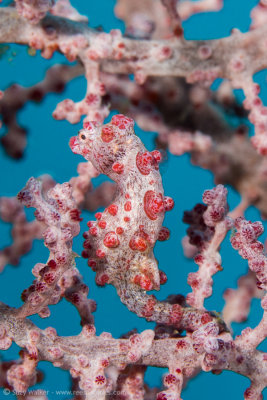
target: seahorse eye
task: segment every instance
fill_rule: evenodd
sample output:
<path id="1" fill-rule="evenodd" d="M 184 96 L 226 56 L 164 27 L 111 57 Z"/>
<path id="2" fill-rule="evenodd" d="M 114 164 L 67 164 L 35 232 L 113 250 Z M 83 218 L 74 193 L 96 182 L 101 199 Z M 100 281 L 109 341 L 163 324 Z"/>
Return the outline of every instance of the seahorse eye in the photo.
<path id="1" fill-rule="evenodd" d="M 81 134 L 80 137 L 80 139 L 85 140 L 86 138 L 87 137 L 83 134 Z"/>

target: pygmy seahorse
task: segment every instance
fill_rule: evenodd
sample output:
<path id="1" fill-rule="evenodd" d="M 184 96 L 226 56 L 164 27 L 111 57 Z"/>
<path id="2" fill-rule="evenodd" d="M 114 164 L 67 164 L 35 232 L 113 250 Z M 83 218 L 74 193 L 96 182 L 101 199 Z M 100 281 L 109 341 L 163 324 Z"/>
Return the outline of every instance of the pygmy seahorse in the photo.
<path id="1" fill-rule="evenodd" d="M 99 172 L 105 174 L 117 183 L 117 189 L 113 203 L 103 211 L 95 214 L 96 221 L 88 221 L 89 230 L 84 233 L 83 257 L 88 258 L 88 264 L 96 273 L 96 281 L 99 286 L 108 283 L 114 284 L 123 279 L 140 286 L 145 291 L 154 289 L 158 290 L 160 285 L 166 278 L 165 274 L 158 270 L 158 264 L 153 252 L 154 245 L 157 240 L 166 240 L 170 236 L 167 228 L 162 227 L 165 211 L 173 209 L 174 203 L 170 197 L 164 197 L 162 182 L 158 164 L 161 160 L 161 153 L 156 150 L 151 152 L 147 151 L 140 139 L 134 134 L 134 121 L 123 115 L 112 116 L 111 122 L 103 126 L 94 122 L 85 122 L 83 128 L 76 137 L 71 137 L 70 146 L 73 152 L 79 154 L 92 163 Z"/>

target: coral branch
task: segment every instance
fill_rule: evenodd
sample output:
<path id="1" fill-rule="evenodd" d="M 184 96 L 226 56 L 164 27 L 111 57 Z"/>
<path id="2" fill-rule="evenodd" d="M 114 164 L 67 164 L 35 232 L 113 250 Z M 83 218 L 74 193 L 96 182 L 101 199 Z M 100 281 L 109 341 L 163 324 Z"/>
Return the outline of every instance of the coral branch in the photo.
<path id="1" fill-rule="evenodd" d="M 178 10 L 181 17 L 184 20 L 195 14 L 202 13 L 200 12 L 218 11 L 222 8 L 223 4 L 223 0 L 199 0 L 195 1 L 187 0 L 183 0 L 185 1 L 181 1 L 178 5 Z"/>
<path id="2" fill-rule="evenodd" d="M 257 286 L 261 289 L 267 290 L 267 260 L 264 254 L 264 245 L 256 239 L 263 233 L 263 227 L 261 221 L 254 222 L 248 221 L 241 217 L 240 217 L 235 220 L 235 224 L 236 232 L 231 239 L 232 246 L 236 249 L 243 258 L 248 260 L 249 267 L 256 274 L 257 280 Z"/>
<path id="3" fill-rule="evenodd" d="M 203 225 L 205 225 L 205 231 L 209 230 L 209 227 L 214 232 L 212 236 L 209 240 L 201 240 L 196 228 L 188 231 L 193 236 L 191 244 L 195 244 L 199 248 L 200 252 L 195 258 L 195 262 L 199 265 L 199 270 L 195 273 L 190 273 L 188 276 L 188 284 L 192 287 L 193 291 L 187 295 L 187 302 L 193 307 L 201 309 L 204 307 L 204 299 L 211 296 L 212 292 L 212 286 L 213 282 L 211 277 L 217 272 L 221 270 L 221 258 L 218 251 L 221 243 L 224 239 L 226 234 L 231 227 L 231 223 L 230 219 L 226 217 L 228 211 L 228 207 L 226 199 L 227 191 L 222 185 L 219 185 L 213 189 L 205 191 L 203 195 L 203 200 L 208 206 L 203 214 Z"/>
<path id="4" fill-rule="evenodd" d="M 127 74 L 134 73 L 138 83 L 143 83 L 147 76 L 176 76 L 185 77 L 188 82 L 192 83 L 200 81 L 209 84 L 219 77 L 228 79 L 233 82 L 234 87 L 245 87 L 236 78 L 236 74 L 246 68 L 246 80 L 257 72 L 267 67 L 264 39 L 266 29 L 265 25 L 246 34 L 234 31 L 230 37 L 217 40 L 203 41 L 136 40 L 125 38 L 113 31 L 109 35 L 95 32 L 84 25 L 60 17 L 48 16 L 43 19 L 40 24 L 33 26 L 18 18 L 15 11 L 10 8 L 2 8 L 0 12 L 0 41 L 28 44 L 38 49 L 42 49 L 43 56 L 50 58 L 55 50 L 59 49 L 68 59 L 72 61 L 78 57 L 87 65 L 86 59 L 92 60 L 100 64 L 102 70 L 112 73 L 120 73 Z M 261 128 L 256 124 L 256 136 L 253 143 L 261 154 L 266 154 L 266 125 L 263 113 Z M 70 103 L 70 115 L 68 119 L 72 122 L 77 122 L 80 114 L 84 114 L 88 111 L 83 100 L 81 111 L 77 105 Z M 65 104 L 63 109 L 57 112 L 59 118 L 67 117 L 66 112 L 68 108 Z M 100 107 L 97 120 L 102 120 L 106 114 L 106 110 Z M 104 92 L 90 90 L 90 94 L 101 96 Z M 253 115 L 259 111 L 258 107 L 251 115 L 254 123 Z M 68 30 L 72 35 L 65 35 Z M 96 103 L 99 104 L 99 97 Z"/>
<path id="5" fill-rule="evenodd" d="M 162 0 L 162 3 L 166 8 L 170 18 L 171 24 L 170 24 L 172 28 L 173 32 L 176 37 L 179 37 L 183 35 L 183 30 L 180 17 L 177 11 L 177 4 L 179 0 Z"/>
<path id="6" fill-rule="evenodd" d="M 22 0 L 15 0 L 16 2 L 16 8 L 18 12 L 23 18 L 27 19 L 30 23 L 35 24 L 36 24 L 45 16 L 47 12 L 52 6 L 54 2 L 54 0 L 26 0 L 28 1 Z"/>
<path id="7" fill-rule="evenodd" d="M 2 221 L 12 223 L 12 233 L 13 243 L 0 251 L 0 272 L 2 272 L 6 265 L 9 264 L 15 266 L 19 263 L 21 256 L 29 252 L 32 247 L 32 243 L 34 239 L 41 239 L 45 228 L 44 224 L 40 221 L 35 220 L 31 222 L 27 221 L 25 213 L 22 206 L 16 197 L 0 197 L 0 217 Z M 44 193 L 53 187 L 55 183 L 50 176 L 41 176 L 43 189 Z"/>
<path id="8" fill-rule="evenodd" d="M 230 328 L 231 322 L 245 322 L 249 314 L 251 302 L 253 298 L 262 298 L 262 291 L 256 287 L 256 278 L 255 274 L 250 269 L 249 272 L 238 280 L 238 287 L 236 290 L 232 289 L 227 289 L 224 293 L 225 305 L 222 312 L 223 319 Z"/>
<path id="9" fill-rule="evenodd" d="M 20 316 L 23 317 L 37 313 L 44 317 L 49 316 L 48 304 L 56 304 L 60 299 L 60 289 L 57 284 L 63 273 L 74 266 L 74 255 L 72 251 L 72 240 L 79 232 L 80 211 L 76 208 L 76 204 L 71 196 L 71 186 L 67 183 L 60 185 L 58 184 L 49 190 L 45 198 L 43 198 L 41 184 L 37 180 L 31 178 L 24 189 L 18 195 L 18 199 L 27 207 L 36 207 L 35 216 L 38 221 L 42 221 L 47 227 L 43 233 L 45 245 L 49 249 L 50 253 L 49 259 L 47 265 L 39 263 L 35 265 L 33 272 L 37 279 L 31 286 L 22 293 L 22 298 L 25 303 L 20 309 Z"/>
<path id="10" fill-rule="evenodd" d="M 80 377 L 80 387 L 88 392 L 90 396 L 97 395 L 96 391 L 100 389 L 111 390 L 109 383 L 103 372 L 108 371 L 108 367 L 115 366 L 120 370 L 124 369 L 126 364 L 147 365 L 170 367 L 176 365 L 176 374 L 189 377 L 202 365 L 203 370 L 218 369 L 229 369 L 250 378 L 252 382 L 259 384 L 256 391 L 261 391 L 267 383 L 267 367 L 263 360 L 266 355 L 256 350 L 253 353 L 253 370 L 250 366 L 252 353 L 241 346 L 235 344 L 229 334 L 222 334 L 218 336 L 218 327 L 212 323 L 207 324 L 194 333 L 192 337 L 153 340 L 154 335 L 153 331 L 146 330 L 140 334 L 133 334 L 127 339 L 114 339 L 110 334 L 102 333 L 99 337 L 95 337 L 95 331 L 92 325 L 86 325 L 78 337 L 59 337 L 53 327 L 42 330 L 38 329 L 30 320 L 18 318 L 16 310 L 8 307 L 1 302 L 0 324 L 2 331 L 4 327 L 10 338 L 21 347 L 29 349 L 28 352 L 37 351 L 38 361 L 44 360 L 52 362 L 56 366 L 70 371 L 73 377 Z M 171 376 L 167 375 L 164 382 L 171 385 Z M 189 366 L 186 360 L 190 360 Z"/>
<path id="11" fill-rule="evenodd" d="M 178 76 L 185 77 L 190 81 L 207 80 L 212 82 L 217 77 L 230 78 L 235 70 L 230 60 L 242 51 L 250 50 L 246 54 L 246 64 L 251 75 L 266 67 L 266 58 L 263 52 L 263 36 L 267 27 L 262 27 L 256 30 L 243 34 L 235 32 L 229 37 L 217 40 L 203 41 L 178 41 L 173 42 L 166 40 L 157 41 L 149 40 L 140 41 L 121 37 L 122 49 L 122 55 L 116 59 L 115 47 L 117 42 L 111 42 L 110 52 L 104 58 L 110 57 L 114 59 L 101 61 L 101 66 L 104 71 L 120 73 L 134 73 L 138 64 L 145 75 L 150 76 Z M 0 24 L 1 28 L 0 41 L 4 43 L 12 41 L 16 43 L 34 45 L 32 37 L 40 38 L 40 48 L 44 49 L 56 45 L 54 52 L 58 47 L 65 55 L 66 51 L 61 45 L 63 40 L 68 41 L 68 37 L 65 32 L 72 32 L 74 39 L 78 34 L 83 35 L 90 45 L 94 48 L 94 42 L 102 35 L 83 25 L 78 24 L 74 21 L 48 15 L 39 25 L 33 27 L 17 17 L 14 9 L 6 7 L 0 9 Z M 163 46 L 169 47 L 171 51 L 168 57 L 160 61 L 156 50 L 160 51 Z M 49 37 L 45 30 L 48 25 L 57 37 Z M 75 51 L 79 54 L 82 49 L 77 43 Z M 204 50 L 205 46 L 209 48 L 209 56 Z M 188 57 L 181 59 L 181 53 Z M 261 62 L 257 61 L 260 57 Z"/>

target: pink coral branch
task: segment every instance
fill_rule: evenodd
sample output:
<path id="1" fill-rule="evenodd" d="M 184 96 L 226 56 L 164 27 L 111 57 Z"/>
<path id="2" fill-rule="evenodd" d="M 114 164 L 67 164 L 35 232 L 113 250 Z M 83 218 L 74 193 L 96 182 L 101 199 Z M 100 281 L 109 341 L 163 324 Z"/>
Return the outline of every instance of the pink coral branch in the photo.
<path id="1" fill-rule="evenodd" d="M 72 251 L 72 240 L 79 232 L 80 211 L 76 208 L 76 204 L 71 196 L 71 187 L 68 183 L 61 185 L 58 184 L 48 191 L 47 196 L 43 198 L 41 184 L 37 180 L 31 178 L 24 189 L 18 195 L 18 199 L 27 207 L 36 207 L 35 217 L 38 221 L 42 221 L 46 226 L 43 235 L 45 242 L 45 246 L 49 248 L 50 254 L 47 265 L 43 264 L 36 264 L 34 268 L 33 272 L 37 279 L 30 288 L 23 291 L 22 298 L 25 303 L 20 310 L 20 316 L 23 317 L 37 313 L 44 317 L 49 315 L 48 304 L 56 304 L 60 299 L 60 290 L 57 284 L 63 273 L 74 266 L 74 255 Z"/>
<path id="2" fill-rule="evenodd" d="M 180 17 L 177 11 L 177 5 L 179 1 L 180 0 L 161 0 L 163 5 L 166 7 L 168 14 L 170 18 L 170 24 L 172 28 L 173 32 L 176 37 L 181 37 L 183 34 L 183 30 Z"/>
<path id="3" fill-rule="evenodd" d="M 0 197 L 0 217 L 2 221 L 12 223 L 12 233 L 13 243 L 0 251 L 0 272 L 2 272 L 6 265 L 10 264 L 14 266 L 18 265 L 20 258 L 31 250 L 33 240 L 42 238 L 42 235 L 45 227 L 42 221 L 35 220 L 31 222 L 27 221 L 25 213 L 22 206 L 16 197 Z M 47 175 L 41 177 L 44 192 L 46 192 L 55 184 L 51 177 Z"/>
<path id="4" fill-rule="evenodd" d="M 18 22 L 20 18 L 13 18 L 15 11 L 9 8 L 2 8 L 0 12 L 1 42 L 7 42 L 11 41 L 23 44 L 30 44 L 33 48 L 41 49 L 44 56 L 49 58 L 58 48 L 68 59 L 73 60 L 77 57 L 97 61 L 105 72 L 126 74 L 135 73 L 137 82 L 143 83 L 147 76 L 176 76 L 185 77 L 188 82 L 205 82 L 209 84 L 219 77 L 228 79 L 234 82 L 234 87 L 240 87 L 235 75 L 240 72 L 242 65 L 246 66 L 247 76 L 251 77 L 257 72 L 267 67 L 265 52 L 265 44 L 264 40 L 266 27 L 264 26 L 244 34 L 234 31 L 230 37 L 217 40 L 205 41 L 136 40 L 125 38 L 114 32 L 109 35 L 92 31 L 84 25 L 80 25 L 73 21 L 51 16 L 45 18 L 40 25 L 33 26 L 22 20 Z M 261 154 L 265 154 L 266 150 L 265 127 L 256 130 L 256 138 L 253 143 Z M 74 33 L 70 37 L 65 34 L 66 30 Z M 71 102 L 70 113 L 73 112 L 73 106 Z M 238 60 L 243 57 L 243 64 Z M 188 55 L 181 58 L 181 54 Z M 81 111 L 81 115 L 87 111 Z M 101 41 L 103 35 L 105 39 Z M 255 112 L 259 111 L 257 107 Z"/>
<path id="5" fill-rule="evenodd" d="M 69 0 L 56 0 L 56 3 L 55 3 L 50 11 L 52 15 L 60 16 L 71 20 L 78 21 L 86 23 L 88 22 L 88 18 L 85 16 L 80 14 L 71 4 Z"/>
<path id="6" fill-rule="evenodd" d="M 82 115 L 86 115 L 86 120 L 93 120 L 102 122 L 109 115 L 109 110 L 107 106 L 101 104 L 101 100 L 105 93 L 105 89 L 104 86 L 100 80 L 99 73 L 99 65 L 95 61 L 86 59 L 85 57 L 82 57 L 85 68 L 85 74 L 88 84 L 85 98 L 79 102 L 75 103 L 71 100 L 67 99 L 58 104 L 54 112 L 53 113 L 53 117 L 60 120 L 65 119 L 71 123 L 75 123 L 79 122 Z"/>
<path id="7" fill-rule="evenodd" d="M 167 1 L 167 7 L 162 0 L 135 0 L 133 3 L 126 0 L 117 0 L 115 11 L 116 15 L 126 23 L 126 34 L 132 37 L 139 38 L 154 38 L 154 39 L 170 37 L 172 34 L 173 29 L 173 24 L 180 27 L 178 30 L 181 34 L 181 20 L 184 20 L 197 13 L 213 11 L 219 11 L 223 5 L 223 0 L 214 0 L 184 1 L 186 0 Z"/>
<path id="8" fill-rule="evenodd" d="M 212 286 L 213 282 L 211 277 L 217 272 L 221 270 L 221 258 L 218 250 L 228 231 L 231 227 L 231 222 L 229 218 L 227 218 L 228 207 L 226 199 L 227 191 L 222 185 L 218 185 L 216 188 L 204 192 L 203 196 L 203 200 L 208 206 L 203 215 L 203 221 L 207 227 L 211 227 L 214 229 L 214 233 L 209 241 L 203 241 L 201 244 L 201 252 L 195 257 L 195 261 L 199 266 L 199 270 L 195 273 L 190 273 L 188 276 L 188 284 L 193 288 L 192 293 L 187 294 L 187 302 L 192 306 L 200 309 L 204 308 L 204 299 L 211 296 L 212 292 Z"/>
<path id="9" fill-rule="evenodd" d="M 245 329 L 242 333 L 240 337 L 238 337 L 237 342 L 238 343 L 240 342 L 242 345 L 248 349 L 252 349 L 257 348 L 257 346 L 265 340 L 267 336 L 267 322 L 266 301 L 267 298 L 265 294 L 265 296 L 262 300 L 262 305 L 264 309 L 264 312 L 262 318 L 260 322 L 254 329 L 248 328 Z"/>
<path id="10" fill-rule="evenodd" d="M 42 239 L 45 228 L 43 221 L 35 220 L 31 222 L 27 221 L 23 207 L 16 197 L 0 197 L 0 217 L 3 222 L 8 222 L 12 224 L 11 234 L 13 239 L 13 244 L 4 248 L 0 251 L 0 272 L 2 272 L 6 265 L 10 264 L 14 266 L 18 265 L 22 256 L 26 254 L 31 250 L 33 240 L 38 239 Z M 80 163 L 77 168 L 78 176 L 70 179 L 70 184 L 72 188 L 72 194 L 76 204 L 79 209 L 94 211 L 101 207 L 106 206 L 112 201 L 116 189 L 115 185 L 110 182 L 104 182 L 96 188 L 93 187 L 91 180 L 99 174 L 89 161 L 86 163 Z M 47 193 L 47 191 L 55 186 L 55 182 L 48 174 L 39 178 L 42 182 L 42 187 L 43 193 Z"/>
<path id="11" fill-rule="evenodd" d="M 257 281 L 257 286 L 261 289 L 266 291 L 267 285 L 267 261 L 266 257 L 264 253 L 264 245 L 256 239 L 263 233 L 263 227 L 261 221 L 254 222 L 248 221 L 241 217 L 240 217 L 235 220 L 234 225 L 236 229 L 236 232 L 231 239 L 232 246 L 236 249 L 243 258 L 248 260 L 248 264 L 251 270 L 256 273 Z"/>
<path id="12" fill-rule="evenodd" d="M 3 222 L 8 222 L 12 224 L 12 229 L 11 233 L 13 240 L 12 245 L 6 247 L 0 251 L 0 272 L 4 269 L 7 264 L 18 265 L 22 256 L 31 250 L 33 240 L 38 239 L 42 239 L 45 228 L 43 221 L 35 220 L 31 222 L 27 221 L 25 213 L 22 205 L 16 197 L 0 197 L 0 217 Z M 72 195 L 76 204 L 79 209 L 94 211 L 101 207 L 108 205 L 111 202 L 115 192 L 115 185 L 109 182 L 104 182 L 96 188 L 93 187 L 92 178 L 98 177 L 98 173 L 90 162 L 78 164 L 77 170 L 78 176 L 70 179 L 70 184 L 72 188 Z M 45 175 L 38 178 L 42 181 L 42 189 L 44 195 L 48 190 L 53 188 L 56 183 L 49 175 Z"/>
<path id="13" fill-rule="evenodd" d="M 54 2 L 54 0 L 15 0 L 16 4 L 16 8 L 18 12 L 22 17 L 26 19 L 32 24 L 37 24 L 41 19 L 45 17 L 46 13 L 50 10 Z"/>
<path id="14" fill-rule="evenodd" d="M 253 8 L 250 15 L 252 20 L 251 27 L 251 29 L 255 29 L 265 24 L 267 20 L 267 5 L 266 0 L 260 0 L 257 5 Z"/>
<path id="15" fill-rule="evenodd" d="M 176 364 L 176 371 L 164 381 L 172 386 L 182 374 L 186 377 L 190 376 L 201 366 L 204 370 L 217 369 L 229 369 L 249 377 L 252 382 L 258 383 L 257 392 L 259 394 L 266 384 L 266 365 L 263 361 L 266 354 L 256 350 L 253 351 L 253 371 L 250 367 L 251 353 L 246 348 L 234 343 L 229 333 L 218 335 L 218 327 L 213 323 L 209 323 L 200 328 L 191 336 L 183 338 L 171 338 L 155 340 L 153 331 L 145 331 L 140 334 L 132 334 L 129 339 L 113 339 L 110 334 L 102 333 L 99 337 L 95 337 L 95 331 L 91 325 L 86 325 L 78 337 L 59 337 L 54 329 L 39 330 L 30 320 L 18 318 L 16 310 L 12 309 L 1 303 L 0 324 L 3 331 L 0 342 L 2 348 L 5 338 L 10 338 L 17 343 L 20 347 L 27 348 L 32 352 L 34 347 L 38 360 L 46 360 L 61 368 L 70 370 L 73 377 L 80 377 L 80 388 L 84 389 L 93 395 L 100 389 L 112 390 L 103 370 L 111 366 L 116 366 L 119 370 L 125 368 L 125 364 L 132 363 L 139 365 L 151 365 L 172 368 Z M 186 363 L 186 359 L 190 359 L 190 366 Z M 168 353 L 163 349 L 169 348 Z"/>
<path id="16" fill-rule="evenodd" d="M 263 295 L 261 290 L 257 288 L 256 283 L 256 278 L 255 274 L 250 269 L 247 274 L 242 276 L 238 281 L 238 289 L 226 289 L 223 296 L 225 300 L 225 305 L 222 312 L 223 319 L 230 328 L 232 322 L 244 322 L 248 317 L 250 309 L 251 302 L 253 298 L 261 298 Z"/>
<path id="17" fill-rule="evenodd" d="M 223 0 L 199 0 L 197 1 L 185 0 L 178 3 L 178 11 L 182 19 L 183 20 L 187 19 L 192 15 L 204 12 L 217 11 L 221 10 L 223 6 Z"/>

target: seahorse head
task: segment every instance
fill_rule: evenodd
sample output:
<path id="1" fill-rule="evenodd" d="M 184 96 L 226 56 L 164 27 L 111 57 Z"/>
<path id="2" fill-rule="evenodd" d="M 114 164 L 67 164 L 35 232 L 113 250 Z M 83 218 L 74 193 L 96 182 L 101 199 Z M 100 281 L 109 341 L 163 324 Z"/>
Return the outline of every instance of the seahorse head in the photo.
<path id="1" fill-rule="evenodd" d="M 96 122 L 85 122 L 82 129 L 81 129 L 76 137 L 72 137 L 70 141 L 70 146 L 73 152 L 81 155 L 86 159 L 92 162 L 99 172 L 109 175 L 112 173 L 112 166 L 117 165 L 124 157 L 126 153 L 130 151 L 135 142 L 132 138 L 135 136 L 133 128 L 135 122 L 130 118 L 126 117 L 123 115 L 116 115 L 112 117 L 110 124 L 101 125 Z"/>

